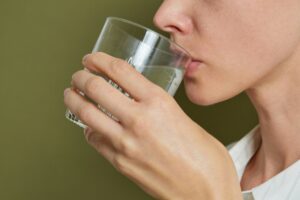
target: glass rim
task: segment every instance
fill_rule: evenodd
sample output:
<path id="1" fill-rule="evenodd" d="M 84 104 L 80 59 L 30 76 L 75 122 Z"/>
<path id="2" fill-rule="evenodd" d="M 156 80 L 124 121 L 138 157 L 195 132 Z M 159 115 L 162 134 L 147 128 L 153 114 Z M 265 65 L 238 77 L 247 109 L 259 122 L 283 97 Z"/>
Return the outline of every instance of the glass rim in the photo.
<path id="1" fill-rule="evenodd" d="M 173 44 L 180 49 L 180 53 L 185 54 L 190 58 L 192 58 L 192 57 L 188 51 L 186 50 L 181 46 L 173 41 L 169 38 L 155 31 L 140 24 L 123 18 L 111 16 L 110 16 L 105 19 L 110 20 L 115 20 L 123 22 L 131 25 L 136 26 L 140 28 L 145 30 L 150 31 L 156 34 L 160 37 L 162 38 L 171 44 Z"/>

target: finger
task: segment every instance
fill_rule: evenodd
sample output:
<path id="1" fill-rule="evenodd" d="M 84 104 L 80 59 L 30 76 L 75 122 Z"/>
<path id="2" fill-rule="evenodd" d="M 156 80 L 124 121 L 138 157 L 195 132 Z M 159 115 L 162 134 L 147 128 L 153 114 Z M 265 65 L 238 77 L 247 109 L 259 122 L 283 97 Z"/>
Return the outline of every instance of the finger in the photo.
<path id="1" fill-rule="evenodd" d="M 100 52 L 96 52 L 98 53 L 89 54 L 84 57 L 83 61 L 83 65 L 92 71 L 100 72 L 107 76 L 115 82 L 120 86 L 127 92 L 137 101 L 148 99 L 151 92 L 148 92 L 152 89 L 159 88 L 157 86 L 147 79 L 124 60 L 113 57 L 107 54 Z"/>
<path id="2" fill-rule="evenodd" d="M 86 128 L 84 132 L 86 140 L 92 147 L 106 159 L 111 163 L 113 163 L 116 154 L 116 150 L 115 149 L 109 141 L 110 140 L 108 140 L 100 134 L 96 132 L 92 129 L 90 128 Z"/>
<path id="3" fill-rule="evenodd" d="M 154 191 L 152 189 L 158 186 L 158 181 L 153 174 L 148 170 L 143 170 L 144 166 L 142 167 L 133 160 L 127 159 L 116 151 L 105 138 L 100 135 L 91 129 L 87 129 L 89 130 L 85 130 L 85 136 L 87 141 L 91 146 L 114 166 L 117 170 L 130 179 L 138 185 L 144 190 L 153 194 Z M 154 173 L 157 174 L 157 171 Z"/>
<path id="4" fill-rule="evenodd" d="M 120 146 L 120 142 L 121 136 L 123 132 L 123 127 L 119 123 L 112 119 L 102 112 L 93 104 L 88 101 L 83 97 L 81 95 L 70 89 L 66 89 L 65 92 L 64 102 L 71 112 L 75 114 L 79 119 L 89 127 L 96 131 L 100 133 L 105 137 L 109 139 L 114 146 L 116 147 Z"/>
<path id="5" fill-rule="evenodd" d="M 94 149 L 106 159 L 119 171 L 133 181 L 143 189 L 147 192 L 154 194 L 155 189 L 160 189 L 157 187 L 159 182 L 160 181 L 155 178 L 156 172 L 153 174 L 148 170 L 144 170 L 135 160 L 128 159 L 121 154 L 118 154 L 118 152 L 110 143 L 110 142 L 100 135 L 100 134 L 89 128 L 86 128 L 84 133 L 87 141 Z M 147 179 L 144 178 L 147 177 Z"/>
<path id="6" fill-rule="evenodd" d="M 97 104 L 98 104 L 110 113 L 115 117 L 122 122 L 126 122 L 130 118 L 128 114 L 133 112 L 133 110 L 136 106 L 136 102 L 131 99 L 127 97 L 115 88 L 108 83 L 105 79 L 99 76 L 93 74 L 84 70 L 82 70 L 75 73 L 72 77 L 72 85 L 81 91 L 90 98 Z"/>
<path id="7" fill-rule="evenodd" d="M 119 154 L 117 150 L 110 144 L 108 140 L 107 140 L 96 132 L 90 129 L 90 130 L 83 132 L 85 133 L 85 137 L 88 143 L 89 144 L 99 153 L 111 163 L 117 170 L 122 171 L 124 168 L 125 164 L 127 164 L 129 163 L 125 161 L 128 161 L 123 155 Z"/>
<path id="8" fill-rule="evenodd" d="M 111 145 L 110 141 L 103 137 L 98 133 L 92 130 L 92 129 L 88 129 L 90 130 L 85 131 L 85 136 L 87 141 L 92 147 L 112 164 L 116 169 L 120 171 L 124 170 L 126 164 L 128 167 L 129 162 L 127 161 L 129 161 L 124 155 L 119 152 L 118 151 L 115 147 Z"/>

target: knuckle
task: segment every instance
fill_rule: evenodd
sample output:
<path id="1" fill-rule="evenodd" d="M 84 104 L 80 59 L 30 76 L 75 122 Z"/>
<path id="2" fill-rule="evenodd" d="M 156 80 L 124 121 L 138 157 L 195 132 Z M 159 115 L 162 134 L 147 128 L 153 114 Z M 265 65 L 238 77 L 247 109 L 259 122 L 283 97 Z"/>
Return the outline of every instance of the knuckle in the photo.
<path id="1" fill-rule="evenodd" d="M 147 102 L 151 102 L 162 101 L 166 100 L 167 99 L 164 99 L 169 97 L 168 93 L 165 92 L 160 86 L 156 85 L 153 85 L 152 83 L 151 87 L 148 88 L 149 92 L 149 99 L 148 97 Z"/>
<path id="2" fill-rule="evenodd" d="M 83 121 L 85 122 L 92 121 L 90 120 L 92 116 L 92 112 L 94 108 L 93 107 L 91 104 L 85 104 L 82 106 L 81 107 L 78 112 L 78 117 Z"/>
<path id="3" fill-rule="evenodd" d="M 128 138 L 124 139 L 121 140 L 120 145 L 120 150 L 122 153 L 124 155 L 129 158 L 135 158 L 137 154 L 137 150 L 136 146 L 133 142 L 133 141 Z"/>
<path id="4" fill-rule="evenodd" d="M 143 115 L 137 115 L 140 117 L 135 117 L 131 119 L 130 120 L 128 123 L 130 128 L 131 128 L 133 134 L 137 137 L 143 136 L 146 131 L 146 120 L 144 120 L 146 113 L 141 114 Z"/>
<path id="5" fill-rule="evenodd" d="M 86 59 L 86 63 L 96 64 L 98 59 L 102 58 L 100 57 L 103 56 L 101 52 L 95 52 L 97 53 L 93 53 L 89 55 Z"/>
<path id="6" fill-rule="evenodd" d="M 123 173 L 127 171 L 126 161 L 125 161 L 124 157 L 120 154 L 116 154 L 113 159 L 113 164 L 116 168 L 119 171 Z"/>
<path id="7" fill-rule="evenodd" d="M 102 57 L 107 56 L 107 54 L 106 53 L 99 51 L 101 52 L 97 52 L 90 54 L 93 55 L 99 58 Z"/>
<path id="8" fill-rule="evenodd" d="M 80 78 L 82 71 L 83 70 L 78 70 L 80 71 L 77 71 L 73 74 L 71 79 L 73 80 L 71 81 L 75 81 Z"/>
<path id="9" fill-rule="evenodd" d="M 91 95 L 97 91 L 98 88 L 99 90 L 99 79 L 96 77 L 92 77 L 88 79 L 85 85 L 85 91 L 88 96 Z"/>
<path id="10" fill-rule="evenodd" d="M 169 95 L 159 92 L 160 93 L 156 93 L 156 95 L 153 95 L 152 99 L 151 97 L 149 102 L 150 104 L 153 108 L 158 108 L 163 110 L 161 111 L 166 111 L 169 107 L 171 104 L 172 100 Z"/>
<path id="11" fill-rule="evenodd" d="M 121 59 L 113 59 L 111 62 L 111 64 L 109 69 L 112 74 L 118 74 L 123 73 L 127 70 L 128 66 L 127 67 L 128 63 L 127 62 Z"/>

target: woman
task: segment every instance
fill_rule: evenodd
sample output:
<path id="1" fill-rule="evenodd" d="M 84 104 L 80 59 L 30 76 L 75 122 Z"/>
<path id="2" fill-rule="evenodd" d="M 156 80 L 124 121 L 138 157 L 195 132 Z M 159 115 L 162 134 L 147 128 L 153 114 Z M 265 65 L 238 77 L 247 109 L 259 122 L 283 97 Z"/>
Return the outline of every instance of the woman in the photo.
<path id="1" fill-rule="evenodd" d="M 72 78 L 72 85 L 85 93 L 120 119 L 120 123 L 115 122 L 71 89 L 65 89 L 65 105 L 90 127 L 85 130 L 86 140 L 122 173 L 131 179 L 152 196 L 159 199 L 220 199 L 224 200 L 247 199 L 268 199 L 293 200 L 300 199 L 300 78 L 300 0 L 267 0 L 261 1 L 241 0 L 164 0 L 154 18 L 155 24 L 161 29 L 170 33 L 173 40 L 189 51 L 194 59 L 188 68 L 184 79 L 186 94 L 192 102 L 201 105 L 209 105 L 229 99 L 245 90 L 257 110 L 259 118 L 259 125 L 227 151 L 225 147 L 186 115 L 171 97 L 158 87 L 148 81 L 124 62 L 103 53 L 90 54 L 84 57 L 83 63 L 86 68 L 104 73 L 113 79 L 137 100 L 133 102 L 113 88 L 102 79 L 84 70 L 76 72 Z"/>

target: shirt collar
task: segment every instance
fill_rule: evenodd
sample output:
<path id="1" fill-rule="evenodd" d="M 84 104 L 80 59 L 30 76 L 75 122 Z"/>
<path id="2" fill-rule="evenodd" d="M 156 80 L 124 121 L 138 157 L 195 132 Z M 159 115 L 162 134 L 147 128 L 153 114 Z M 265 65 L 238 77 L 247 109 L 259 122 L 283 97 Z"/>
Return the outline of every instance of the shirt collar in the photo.
<path id="1" fill-rule="evenodd" d="M 284 170 L 267 181 L 247 191 L 243 191 L 243 195 L 246 196 L 251 195 L 256 200 L 270 199 L 275 200 L 300 200 L 300 159 L 293 164 Z M 229 152 L 232 158 L 238 174 L 239 181 L 241 181 L 242 176 L 247 165 L 247 164 L 255 153 L 260 145 L 261 139 L 260 135 L 257 131 L 260 125 L 257 125 L 246 135 L 240 140 L 236 143 L 230 148 Z"/>
<path id="2" fill-rule="evenodd" d="M 253 155 L 254 155 L 260 144 L 261 139 L 257 131 L 259 127 L 259 126 L 254 127 L 250 132 L 237 142 L 233 145 L 229 152 L 234 162 L 240 182 L 244 171 L 247 164 Z"/>

